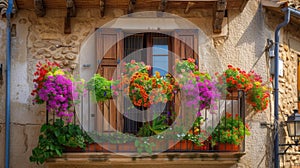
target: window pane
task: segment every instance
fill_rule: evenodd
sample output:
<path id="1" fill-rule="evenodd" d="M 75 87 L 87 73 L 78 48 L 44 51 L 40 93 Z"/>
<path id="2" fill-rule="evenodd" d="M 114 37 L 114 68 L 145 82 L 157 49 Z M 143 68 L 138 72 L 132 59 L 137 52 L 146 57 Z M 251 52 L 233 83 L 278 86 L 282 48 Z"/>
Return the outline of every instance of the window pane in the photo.
<path id="1" fill-rule="evenodd" d="M 168 56 L 155 56 L 154 54 L 153 59 L 153 73 L 154 75 L 156 71 L 160 72 L 161 76 L 165 76 L 168 71 Z"/>
<path id="2" fill-rule="evenodd" d="M 152 50 L 153 54 L 154 55 L 168 55 L 168 45 L 153 45 L 153 52 Z"/>
<path id="3" fill-rule="evenodd" d="M 168 38 L 166 37 L 153 37 L 153 55 L 168 55 Z"/>

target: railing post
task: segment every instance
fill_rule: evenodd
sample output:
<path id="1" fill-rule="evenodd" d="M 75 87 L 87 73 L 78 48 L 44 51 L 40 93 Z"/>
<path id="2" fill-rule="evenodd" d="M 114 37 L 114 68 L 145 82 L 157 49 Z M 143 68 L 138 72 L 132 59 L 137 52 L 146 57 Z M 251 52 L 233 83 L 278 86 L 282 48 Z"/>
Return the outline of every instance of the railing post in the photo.
<path id="1" fill-rule="evenodd" d="M 46 102 L 46 123 L 48 126 L 49 122 L 49 112 L 47 106 L 48 106 L 48 102 Z"/>

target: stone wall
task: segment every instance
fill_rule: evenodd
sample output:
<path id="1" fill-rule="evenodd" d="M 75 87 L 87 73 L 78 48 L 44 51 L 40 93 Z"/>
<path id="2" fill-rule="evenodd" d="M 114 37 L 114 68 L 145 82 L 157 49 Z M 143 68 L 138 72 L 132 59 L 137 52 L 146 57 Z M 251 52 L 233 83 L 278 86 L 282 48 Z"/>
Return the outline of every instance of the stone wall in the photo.
<path id="1" fill-rule="evenodd" d="M 11 120 L 12 124 L 11 131 L 11 168 L 26 167 L 44 167 L 29 163 L 29 157 L 32 149 L 37 143 L 40 125 L 45 122 L 45 107 L 41 105 L 32 105 L 32 98 L 29 94 L 33 87 L 32 80 L 36 62 L 45 58 L 61 62 L 65 67 L 69 67 L 78 71 L 80 50 L 86 39 L 94 32 L 96 28 L 101 26 L 114 18 L 124 15 L 125 11 L 118 9 L 106 9 L 106 13 L 104 18 L 99 18 L 99 10 L 93 9 L 78 9 L 77 17 L 71 18 L 71 23 L 72 33 L 68 35 L 63 33 L 63 27 L 65 11 L 52 9 L 47 11 L 46 17 L 40 18 L 36 17 L 33 11 L 25 10 L 19 10 L 12 22 L 16 25 L 16 37 L 12 37 L 12 67 Z M 238 66 L 248 71 L 252 69 L 263 75 L 265 81 L 268 77 L 268 70 L 264 51 L 266 43 L 266 39 L 273 39 L 273 27 L 268 28 L 264 21 L 264 12 L 257 1 L 250 0 L 242 13 L 237 10 L 230 10 L 224 24 L 223 33 L 218 35 L 212 34 L 212 14 L 204 10 L 193 10 L 187 15 L 183 14 L 183 10 L 171 10 L 166 12 L 174 13 L 186 18 L 198 26 L 209 38 L 210 45 L 214 46 L 210 52 L 217 55 L 224 68 L 230 63 L 234 66 Z M 272 154 L 271 131 L 266 128 L 260 126 L 260 122 L 266 121 L 270 123 L 272 114 L 270 108 L 261 113 L 254 113 L 249 110 L 246 119 L 251 128 L 252 135 L 246 138 L 246 154 L 236 166 L 245 168 L 262 167 L 271 167 L 272 163 Z M 0 84 L 0 140 L 4 143 L 4 133 L 5 111 L 4 107 L 5 97 L 5 86 Z M 5 63 L 5 20 L 0 20 L 0 54 L 0 63 Z M 0 148 L 0 163 L 4 163 L 4 148 Z M 61 48 L 56 48 L 55 45 L 71 45 L 71 47 Z M 3 168 L 4 164 L 0 164 L 0 168 Z"/>
<path id="2" fill-rule="evenodd" d="M 299 23 L 295 22 L 290 22 L 287 26 L 282 29 L 281 32 L 279 54 L 284 63 L 283 75 L 279 79 L 279 127 L 279 131 L 280 143 L 294 143 L 288 136 L 287 130 L 285 126 L 283 126 L 283 122 L 287 120 L 287 116 L 291 115 L 294 112 L 291 110 L 299 108 L 297 106 L 297 65 L 300 55 L 300 36 Z M 286 155 L 280 157 L 281 161 L 281 167 L 291 167 L 295 165 L 299 166 L 299 151 L 298 147 L 294 147 L 288 151 Z M 278 24 L 284 20 L 282 15 L 271 11 L 266 11 L 266 23 L 269 28 L 274 30 Z M 290 2 L 290 4 L 299 4 L 298 0 L 293 2 Z M 281 152 L 286 148 L 280 148 Z"/>
<path id="3" fill-rule="evenodd" d="M 280 56 L 284 63 L 284 76 L 280 78 L 279 82 L 280 82 L 279 88 L 280 97 L 279 95 L 280 103 L 279 108 L 280 112 L 279 117 L 280 121 L 282 122 L 287 120 L 287 116 L 291 115 L 293 113 L 292 109 L 298 109 L 297 104 L 298 101 L 297 96 L 297 66 L 298 60 L 300 56 L 300 52 L 298 52 L 290 48 L 288 45 L 282 44 L 280 48 Z M 281 163 L 282 167 L 289 167 L 295 165 L 299 166 L 300 160 L 299 151 L 298 147 L 295 147 L 289 150 L 288 150 L 287 154 L 281 157 L 282 161 Z M 286 127 L 280 126 L 280 143 L 294 143 L 288 136 Z M 281 148 L 282 152 L 285 148 Z"/>

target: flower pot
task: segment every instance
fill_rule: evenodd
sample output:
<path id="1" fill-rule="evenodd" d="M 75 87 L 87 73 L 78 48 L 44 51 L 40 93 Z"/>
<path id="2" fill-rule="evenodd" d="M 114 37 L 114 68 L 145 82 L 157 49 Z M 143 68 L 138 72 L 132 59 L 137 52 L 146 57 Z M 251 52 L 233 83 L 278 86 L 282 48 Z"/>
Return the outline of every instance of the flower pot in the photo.
<path id="1" fill-rule="evenodd" d="M 83 149 L 79 147 L 69 147 L 65 146 L 63 152 L 68 152 L 66 153 L 70 152 L 68 153 L 80 152 L 84 152 L 84 149 Z"/>
<path id="2" fill-rule="evenodd" d="M 238 100 L 239 96 L 239 90 L 238 90 L 234 88 L 229 88 L 231 89 L 227 88 L 228 93 L 226 95 L 226 100 Z"/>
<path id="3" fill-rule="evenodd" d="M 133 142 L 127 142 L 129 143 L 119 144 L 118 145 L 118 151 L 121 152 L 132 152 L 136 151 L 136 148 Z"/>
<path id="4" fill-rule="evenodd" d="M 155 146 L 152 147 L 152 151 L 154 151 L 158 152 L 166 150 L 168 146 L 167 145 L 166 141 L 162 140 L 158 141 L 160 142 L 155 142 Z"/>
<path id="5" fill-rule="evenodd" d="M 173 151 L 171 150 L 179 151 L 183 151 L 192 150 L 193 148 L 193 143 L 190 141 L 186 140 L 182 140 L 180 141 L 174 145 L 174 146 L 169 149 L 169 150 Z"/>
<path id="6" fill-rule="evenodd" d="M 235 152 L 239 151 L 240 147 L 241 146 L 233 144 L 225 143 L 218 143 L 216 147 L 217 150 L 222 151 Z"/>
<path id="7" fill-rule="evenodd" d="M 206 151 L 210 150 L 210 143 L 206 141 L 202 142 L 202 145 L 200 146 L 196 144 L 193 143 L 193 150 Z"/>
<path id="8" fill-rule="evenodd" d="M 99 143 L 94 143 L 90 144 L 87 144 L 86 149 L 84 149 L 88 152 L 104 152 L 104 151 L 103 147 L 98 144 Z"/>
<path id="9" fill-rule="evenodd" d="M 117 144 L 105 143 L 103 143 L 99 144 L 103 147 L 103 151 L 108 152 L 116 152 L 117 150 Z"/>

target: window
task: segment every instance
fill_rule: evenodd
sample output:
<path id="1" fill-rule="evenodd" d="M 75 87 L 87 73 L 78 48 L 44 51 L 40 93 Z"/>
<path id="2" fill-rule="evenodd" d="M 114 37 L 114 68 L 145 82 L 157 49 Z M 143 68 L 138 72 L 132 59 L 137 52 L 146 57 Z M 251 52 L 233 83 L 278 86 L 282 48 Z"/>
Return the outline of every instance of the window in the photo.
<path id="1" fill-rule="evenodd" d="M 198 30 L 176 30 L 168 32 L 168 35 L 161 33 L 148 33 L 128 34 L 120 29 L 98 29 L 97 44 L 97 55 L 100 62 L 98 69 L 98 73 L 109 79 L 113 76 L 114 71 L 121 60 L 128 56 L 133 58 L 137 61 L 142 61 L 154 67 L 152 73 L 159 71 L 164 77 L 168 71 L 172 72 L 172 67 L 175 62 L 175 57 L 182 59 L 193 58 L 197 59 L 198 37 Z M 103 103 L 99 103 L 99 111 L 97 111 L 95 123 L 97 131 L 108 132 L 116 130 L 124 132 L 136 132 L 141 123 L 133 122 L 123 117 L 124 111 L 119 111 L 115 108 L 120 105 L 111 100 Z M 179 113 L 180 105 L 180 98 L 176 98 L 170 107 L 169 105 L 165 110 L 166 111 L 170 110 L 168 108 L 173 108 L 176 113 Z M 108 123 L 102 122 L 104 118 Z M 127 37 L 123 38 L 126 33 Z M 140 50 L 146 48 L 146 50 Z M 102 115 L 98 114 L 102 112 Z"/>

